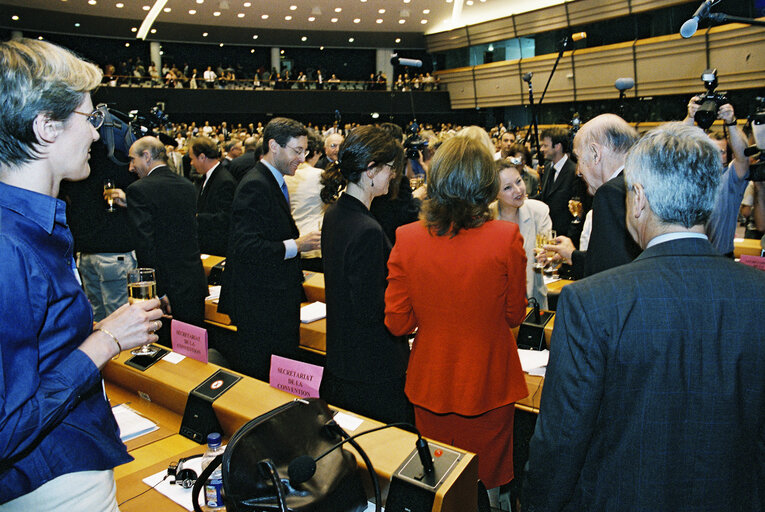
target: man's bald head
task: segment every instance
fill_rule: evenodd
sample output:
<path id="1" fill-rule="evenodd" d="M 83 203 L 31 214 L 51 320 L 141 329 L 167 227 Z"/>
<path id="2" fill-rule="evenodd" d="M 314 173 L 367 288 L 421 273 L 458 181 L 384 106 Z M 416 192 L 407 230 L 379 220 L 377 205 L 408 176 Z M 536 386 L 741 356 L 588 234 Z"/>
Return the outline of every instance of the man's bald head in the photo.
<path id="1" fill-rule="evenodd" d="M 634 145 L 638 138 L 637 131 L 620 117 L 613 114 L 602 114 L 584 124 L 574 138 L 573 150 L 578 159 L 577 173 L 584 179 L 587 184 L 589 193 L 594 195 L 595 191 L 613 175 L 623 165 L 628 151 Z"/>
<path id="2" fill-rule="evenodd" d="M 327 136 L 325 140 L 324 147 L 325 154 L 329 159 L 333 161 L 337 161 L 338 154 L 340 145 L 341 145 L 344 139 L 343 135 L 338 133 L 334 133 Z"/>

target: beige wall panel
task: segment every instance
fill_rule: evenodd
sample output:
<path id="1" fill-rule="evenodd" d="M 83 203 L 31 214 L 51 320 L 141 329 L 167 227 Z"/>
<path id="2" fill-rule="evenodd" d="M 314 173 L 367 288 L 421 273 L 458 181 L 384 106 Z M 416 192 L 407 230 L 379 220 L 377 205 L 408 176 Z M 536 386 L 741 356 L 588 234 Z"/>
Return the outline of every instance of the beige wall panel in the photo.
<path id="1" fill-rule="evenodd" d="M 718 70 L 719 91 L 761 87 L 765 86 L 765 31 L 760 27 L 751 27 L 738 24 L 714 28 L 710 32 L 709 38 L 710 58 L 710 66 Z"/>
<path id="2" fill-rule="evenodd" d="M 564 28 L 567 26 L 566 12 L 564 5 L 559 5 L 548 8 L 540 9 L 520 14 L 515 17 L 517 36 L 521 36 Z"/>
<path id="3" fill-rule="evenodd" d="M 632 78 L 637 80 L 634 74 L 632 48 L 632 43 L 626 44 L 611 45 L 595 49 L 590 49 L 576 52 L 574 58 L 577 100 L 581 101 L 618 98 L 619 94 L 614 85 L 615 80 L 619 78 Z M 626 93 L 628 97 L 634 96 L 634 88 Z"/>
<path id="4" fill-rule="evenodd" d="M 544 102 L 551 103 L 570 101 L 574 100 L 571 52 L 565 52 L 559 63 L 550 83 Z M 521 75 L 531 71 L 533 75 L 532 81 L 535 103 L 540 98 L 553 66 L 557 54 L 521 60 Z M 524 82 L 524 95 L 527 95 L 527 87 Z"/>
<path id="5" fill-rule="evenodd" d="M 574 26 L 629 15 L 629 6 L 627 0 L 580 0 L 568 3 L 570 25 Z"/>
<path id="6" fill-rule="evenodd" d="M 479 107 L 488 107 L 524 104 L 524 91 L 528 91 L 523 87 L 517 60 L 476 67 L 476 89 Z"/>
<path id="7" fill-rule="evenodd" d="M 471 108 L 475 108 L 475 95 L 472 68 L 460 68 L 456 70 L 439 71 L 435 74 L 439 77 L 443 89 L 444 85 L 449 92 L 451 105 L 452 109 Z"/>
<path id="8" fill-rule="evenodd" d="M 631 3 L 632 13 L 650 11 L 684 3 L 688 0 L 632 0 Z"/>
<path id="9" fill-rule="evenodd" d="M 426 44 L 428 52 L 436 52 L 465 47 L 469 46 L 465 27 L 459 29 L 428 35 L 426 35 Z"/>
<path id="10" fill-rule="evenodd" d="M 468 27 L 470 36 L 470 41 L 472 45 L 477 45 L 514 38 L 515 36 L 512 15 L 504 18 L 494 20 L 474 25 Z"/>
<path id="11" fill-rule="evenodd" d="M 701 84 L 699 78 L 706 65 L 704 37 L 695 37 L 688 39 L 684 39 L 678 36 L 664 36 L 636 42 L 637 75 L 641 96 L 652 95 L 683 94 L 697 92 Z"/>

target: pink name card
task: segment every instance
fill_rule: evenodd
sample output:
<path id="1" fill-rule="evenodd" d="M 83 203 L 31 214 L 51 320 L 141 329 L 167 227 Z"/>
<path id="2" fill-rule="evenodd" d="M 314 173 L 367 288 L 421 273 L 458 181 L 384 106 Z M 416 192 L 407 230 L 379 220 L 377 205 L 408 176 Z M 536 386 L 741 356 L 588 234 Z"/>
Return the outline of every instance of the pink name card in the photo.
<path id="1" fill-rule="evenodd" d="M 741 255 L 740 259 L 740 263 L 756 268 L 760 270 L 765 270 L 765 257 L 762 257 L 750 255 Z"/>
<path id="2" fill-rule="evenodd" d="M 173 319 L 171 323 L 171 342 L 173 351 L 204 363 L 208 363 L 208 334 L 206 329 L 202 328 Z"/>
<path id="3" fill-rule="evenodd" d="M 303 398 L 319 398 L 319 390 L 324 368 L 322 367 L 289 359 L 275 355 L 271 355 L 270 380 L 270 386 Z"/>

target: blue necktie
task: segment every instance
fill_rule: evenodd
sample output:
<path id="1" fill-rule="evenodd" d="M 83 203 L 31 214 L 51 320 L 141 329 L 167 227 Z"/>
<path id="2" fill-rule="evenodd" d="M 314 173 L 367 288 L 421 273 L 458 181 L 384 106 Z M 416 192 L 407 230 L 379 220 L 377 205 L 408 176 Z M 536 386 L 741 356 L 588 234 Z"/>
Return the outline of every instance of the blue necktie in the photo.
<path id="1" fill-rule="evenodd" d="M 283 182 L 281 186 L 281 189 L 284 196 L 289 206 L 290 202 L 288 190 L 286 183 L 287 182 Z"/>

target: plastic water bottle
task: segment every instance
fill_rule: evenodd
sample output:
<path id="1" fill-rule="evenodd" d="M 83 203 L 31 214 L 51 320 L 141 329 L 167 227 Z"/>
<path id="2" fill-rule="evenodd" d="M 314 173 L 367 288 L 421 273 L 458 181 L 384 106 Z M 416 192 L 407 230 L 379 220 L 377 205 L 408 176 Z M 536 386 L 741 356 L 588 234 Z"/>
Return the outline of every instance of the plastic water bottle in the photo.
<path id="1" fill-rule="evenodd" d="M 222 495 L 222 471 L 220 465 L 212 473 L 206 482 L 204 488 L 206 510 L 211 511 L 221 511 L 225 510 Z M 203 471 L 216 456 L 223 454 L 224 450 L 221 445 L 221 435 L 218 433 L 210 433 L 207 438 L 208 447 L 202 458 L 201 467 Z"/>

